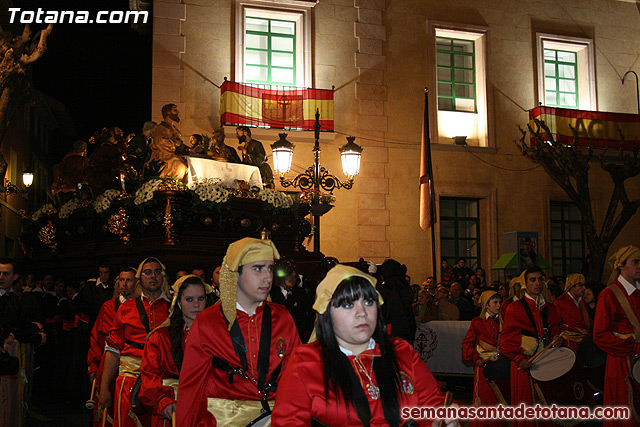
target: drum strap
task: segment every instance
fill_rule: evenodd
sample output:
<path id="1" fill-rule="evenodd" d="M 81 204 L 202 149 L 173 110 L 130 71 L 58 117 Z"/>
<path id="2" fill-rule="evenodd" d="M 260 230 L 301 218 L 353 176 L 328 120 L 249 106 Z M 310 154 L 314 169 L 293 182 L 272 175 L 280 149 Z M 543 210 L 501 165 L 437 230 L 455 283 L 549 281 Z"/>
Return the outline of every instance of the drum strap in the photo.
<path id="1" fill-rule="evenodd" d="M 225 371 L 228 376 L 229 383 L 232 384 L 234 374 L 246 379 L 248 379 L 255 383 L 261 396 L 261 400 L 264 411 L 271 412 L 267 402 L 269 394 L 277 388 L 277 381 L 282 365 L 282 360 L 272 373 L 267 382 L 267 376 L 269 369 L 270 352 L 271 342 L 271 329 L 272 325 L 271 316 L 271 310 L 268 304 L 264 305 L 257 365 L 258 375 L 257 381 L 247 374 L 248 368 L 248 364 L 246 356 L 247 350 L 243 335 L 236 318 L 230 330 L 230 334 L 234 349 L 241 363 L 241 368 L 234 368 L 228 361 L 216 356 L 212 356 L 212 365 L 216 368 Z"/>
<path id="2" fill-rule="evenodd" d="M 618 301 L 626 316 L 633 328 L 635 337 L 635 342 L 640 344 L 640 323 L 629 302 L 628 298 L 624 295 L 623 290 L 614 284 L 607 286 L 613 293 Z"/>
<path id="3" fill-rule="evenodd" d="M 542 338 L 545 346 L 547 344 L 548 336 L 548 323 L 547 308 L 545 304 L 540 311 L 542 317 L 543 329 L 543 336 Z M 529 305 L 525 300 L 526 297 L 524 297 L 519 300 L 521 303 L 533 327 L 536 332 L 537 337 L 535 338 L 540 338 L 536 323 Z"/>
<path id="4" fill-rule="evenodd" d="M 142 300 L 142 296 L 138 297 L 140 298 L 136 298 L 136 305 L 140 318 L 141 322 L 143 325 L 147 334 L 148 335 L 150 331 L 150 325 L 148 316 L 143 304 Z"/>
<path id="5" fill-rule="evenodd" d="M 114 302 L 115 307 L 115 311 L 117 312 L 121 304 L 120 300 L 118 299 L 120 298 L 116 298 Z"/>
<path id="6" fill-rule="evenodd" d="M 585 304 L 582 300 L 580 306 L 580 310 L 584 320 L 587 331 L 591 331 L 591 324 L 589 315 L 587 311 L 586 302 Z"/>

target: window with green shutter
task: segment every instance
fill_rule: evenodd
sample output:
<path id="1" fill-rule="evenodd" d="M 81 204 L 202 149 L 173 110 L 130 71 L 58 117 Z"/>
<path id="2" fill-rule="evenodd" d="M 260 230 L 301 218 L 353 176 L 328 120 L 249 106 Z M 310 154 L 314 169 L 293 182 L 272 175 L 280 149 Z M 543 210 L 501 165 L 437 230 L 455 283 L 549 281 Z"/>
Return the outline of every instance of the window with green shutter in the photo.
<path id="1" fill-rule="evenodd" d="M 244 80 L 249 83 L 268 84 L 291 86 L 296 86 L 296 22 L 269 18 L 247 16 L 245 24 L 245 57 Z"/>
<path id="2" fill-rule="evenodd" d="M 480 226 L 479 209 L 480 199 L 456 198 L 446 198 L 442 197 L 440 200 L 440 240 L 441 258 L 446 258 L 451 265 L 455 264 L 459 257 L 464 257 L 468 266 L 475 271 L 476 268 L 481 265 L 480 254 Z"/>
<path id="3" fill-rule="evenodd" d="M 578 208 L 573 203 L 561 202 L 552 202 L 550 205 L 552 262 L 553 272 L 554 276 L 559 276 L 566 277 L 568 274 L 581 272 L 585 252 L 583 222 L 582 216 Z"/>
<path id="4" fill-rule="evenodd" d="M 441 37 L 436 37 L 436 44 L 437 81 L 438 89 L 438 109 L 448 111 L 477 112 L 476 101 L 476 95 L 475 44 L 473 40 L 469 40 Z"/>
<path id="5" fill-rule="evenodd" d="M 578 90 L 578 75 L 577 56 L 576 52 L 545 48 L 544 53 L 545 105 L 557 107 L 577 109 L 579 105 Z"/>

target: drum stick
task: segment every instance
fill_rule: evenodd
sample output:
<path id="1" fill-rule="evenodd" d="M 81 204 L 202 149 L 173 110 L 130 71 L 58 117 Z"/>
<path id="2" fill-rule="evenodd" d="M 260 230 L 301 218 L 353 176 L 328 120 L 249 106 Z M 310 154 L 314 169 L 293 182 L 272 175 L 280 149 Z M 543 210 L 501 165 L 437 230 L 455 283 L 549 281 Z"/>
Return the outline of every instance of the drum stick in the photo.
<path id="1" fill-rule="evenodd" d="M 90 398 L 85 404 L 86 409 L 91 410 L 93 410 L 95 406 L 94 396 L 95 388 L 95 378 L 92 382 L 92 385 Z"/>
<path id="2" fill-rule="evenodd" d="M 539 352 L 534 355 L 530 358 L 528 359 L 529 363 L 533 363 L 534 362 L 546 352 L 550 348 L 555 345 L 559 338 L 563 337 L 565 333 L 560 333 L 560 334 Z"/>
<path id="3" fill-rule="evenodd" d="M 176 413 L 174 410 L 172 413 L 172 427 L 176 427 Z"/>
<path id="4" fill-rule="evenodd" d="M 106 406 L 103 410 L 102 415 L 102 427 L 104 427 L 106 426 L 107 414 L 107 410 Z"/>
<path id="5" fill-rule="evenodd" d="M 452 392 L 449 391 L 445 393 L 444 407 L 447 407 L 451 405 L 453 397 Z M 438 424 L 438 427 L 445 427 L 446 425 L 444 418 L 443 420 L 442 418 Z"/>

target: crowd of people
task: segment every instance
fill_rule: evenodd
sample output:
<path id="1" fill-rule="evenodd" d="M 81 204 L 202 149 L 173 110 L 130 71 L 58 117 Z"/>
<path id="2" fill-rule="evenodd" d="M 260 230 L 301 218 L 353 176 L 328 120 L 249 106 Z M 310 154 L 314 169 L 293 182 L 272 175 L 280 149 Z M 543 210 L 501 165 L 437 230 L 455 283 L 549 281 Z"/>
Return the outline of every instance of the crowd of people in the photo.
<path id="1" fill-rule="evenodd" d="M 379 265 L 362 263 L 355 267 L 328 262 L 320 283 L 302 279 L 291 260 L 282 258 L 270 240 L 244 238 L 229 245 L 221 265 L 178 270 L 174 276 L 157 257 L 147 257 L 136 266 L 122 266 L 115 277 L 108 262 L 98 262 L 97 277 L 75 285 L 49 274 L 33 274 L 10 259 L 0 259 L 0 337 L 3 341 L 0 393 L 14 395 L 0 410 L 2 425 L 22 425 L 31 392 L 64 395 L 79 402 L 93 403 L 95 425 L 142 426 L 244 426 L 270 422 L 274 425 L 406 425 L 399 412 L 402 407 L 443 406 L 446 400 L 440 385 L 412 347 L 417 324 L 427 321 L 473 319 L 463 343 L 463 358 L 475 367 L 474 406 L 537 402 L 529 373 L 533 357 L 553 346 L 563 345 L 575 350 L 588 338 L 608 354 L 603 404 L 612 406 L 629 405 L 630 367 L 638 348 L 640 305 L 640 251 L 634 247 L 621 248 L 612 258 L 613 276 L 599 296 L 597 287 L 588 288 L 583 274 L 573 274 L 551 286 L 540 268 L 532 266 L 506 285 L 495 282 L 487 284 L 483 269 L 470 270 L 461 258 L 451 271 L 443 259 L 441 282 L 429 277 L 421 286 L 411 286 L 406 267 L 392 258 Z M 486 380 L 484 368 L 504 357 L 510 373 L 509 403 Z M 430 425 L 432 420 L 413 420 L 418 425 Z M 35 353 L 34 363 L 29 366 L 30 355 Z"/>

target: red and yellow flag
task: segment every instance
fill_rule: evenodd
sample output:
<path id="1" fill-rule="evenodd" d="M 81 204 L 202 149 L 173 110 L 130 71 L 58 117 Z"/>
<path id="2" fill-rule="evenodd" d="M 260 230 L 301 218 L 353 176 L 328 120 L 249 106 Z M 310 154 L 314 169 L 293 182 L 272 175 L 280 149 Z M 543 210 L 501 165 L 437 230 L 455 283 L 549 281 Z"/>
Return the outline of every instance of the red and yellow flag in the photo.
<path id="1" fill-rule="evenodd" d="M 221 88 L 221 100 L 220 104 L 221 122 L 226 125 L 240 125 L 262 127 L 314 130 L 316 108 L 320 113 L 320 123 L 322 131 L 334 131 L 333 113 L 334 101 L 334 91 L 322 89 L 299 89 L 295 88 L 267 89 L 254 85 L 225 81 Z"/>
<path id="2" fill-rule="evenodd" d="M 539 106 L 529 111 L 530 126 L 536 130 L 534 119 L 543 120 L 549 128 L 555 140 L 565 145 L 573 145 L 574 135 L 570 126 L 577 130 L 578 137 L 577 146 L 589 147 L 592 143 L 595 148 L 604 148 L 619 149 L 621 144 L 620 130 L 624 136 L 625 142 L 623 149 L 630 150 L 634 149 L 634 141 L 640 138 L 640 114 L 615 113 L 558 108 L 554 107 Z M 530 141 L 531 147 L 536 143 L 532 136 Z"/>

